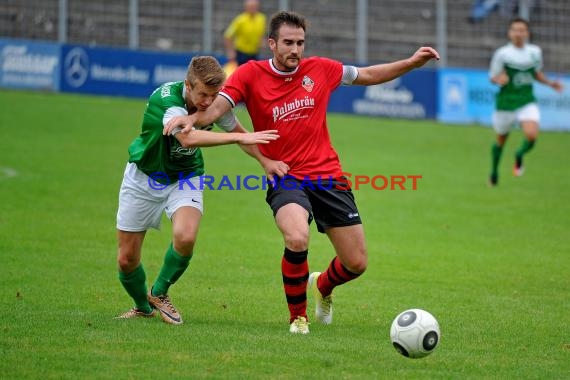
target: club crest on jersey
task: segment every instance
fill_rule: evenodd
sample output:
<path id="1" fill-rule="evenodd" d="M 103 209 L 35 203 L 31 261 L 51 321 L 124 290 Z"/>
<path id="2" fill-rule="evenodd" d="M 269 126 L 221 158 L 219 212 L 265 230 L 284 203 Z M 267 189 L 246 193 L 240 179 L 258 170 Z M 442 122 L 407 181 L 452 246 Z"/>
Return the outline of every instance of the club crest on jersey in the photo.
<path id="1" fill-rule="evenodd" d="M 305 75 L 302 81 L 302 86 L 306 91 L 311 92 L 312 92 L 314 86 L 314 82 L 310 77 L 306 76 Z"/>

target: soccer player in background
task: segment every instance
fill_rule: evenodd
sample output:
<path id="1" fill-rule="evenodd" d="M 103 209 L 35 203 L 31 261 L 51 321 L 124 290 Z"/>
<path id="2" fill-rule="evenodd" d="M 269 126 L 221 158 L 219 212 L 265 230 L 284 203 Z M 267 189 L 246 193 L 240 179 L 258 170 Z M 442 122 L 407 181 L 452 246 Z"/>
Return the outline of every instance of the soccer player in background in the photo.
<path id="1" fill-rule="evenodd" d="M 510 42 L 496 50 L 491 61 L 489 75 L 492 82 L 500 86 L 496 99 L 496 110 L 493 116 L 493 127 L 496 133 L 496 141 L 492 146 L 492 166 L 488 184 L 495 187 L 498 183 L 498 168 L 504 145 L 513 126 L 518 122 L 524 134 L 524 138 L 520 147 L 516 152 L 513 172 L 513 176 L 521 176 L 524 171 L 523 161 L 524 155 L 532 149 L 537 139 L 540 119 L 540 114 L 533 91 L 533 83 L 535 79 L 559 92 L 563 90 L 562 84 L 557 81 L 549 80 L 542 71 L 543 63 L 541 50 L 538 46 L 528 43 L 529 35 L 529 25 L 527 21 L 521 18 L 514 18 L 509 25 L 508 35 Z"/>
<path id="2" fill-rule="evenodd" d="M 259 160 L 270 176 L 273 165 L 286 167 L 283 163 L 276 163 L 261 156 L 255 144 L 265 144 L 278 138 L 275 130 L 249 133 L 240 125 L 232 112 L 227 112 L 216 119 L 216 124 L 229 133 L 210 132 L 211 125 L 188 134 L 162 135 L 163 128 L 172 117 L 191 114 L 206 110 L 216 97 L 225 79 L 225 74 L 216 59 L 212 57 L 194 57 L 191 61 L 184 81 L 166 83 L 155 90 L 149 98 L 143 117 L 141 134 L 129 146 L 129 161 L 126 167 L 119 195 L 119 206 L 117 215 L 119 280 L 136 305 L 118 318 L 153 317 L 157 309 L 165 323 L 182 324 L 182 318 L 167 294 L 170 286 L 175 283 L 188 267 L 192 255 L 203 210 L 203 194 L 198 177 L 204 173 L 204 163 L 200 147 L 237 143 L 248 153 Z M 146 231 L 150 228 L 159 229 L 163 210 L 172 221 L 173 240 L 166 252 L 163 265 L 153 286 L 147 294 L 146 276 L 141 261 L 141 250 Z M 179 178 L 193 183 L 179 182 Z"/>
<path id="3" fill-rule="evenodd" d="M 342 176 L 342 171 L 338 156 L 331 144 L 326 121 L 326 111 L 330 95 L 340 84 L 375 85 L 392 80 L 438 57 L 438 53 L 432 48 L 422 47 L 407 59 L 391 63 L 359 68 L 326 58 L 317 57 L 303 58 L 306 23 L 302 16 L 292 12 L 279 12 L 271 18 L 268 43 L 273 55 L 271 59 L 260 61 L 251 61 L 239 67 L 228 80 L 211 107 L 193 115 L 171 119 L 164 131 L 165 135 L 183 126 L 183 133 L 193 134 L 193 125 L 206 125 L 223 115 L 240 102 L 244 101 L 256 131 L 277 129 L 281 139 L 260 147 L 261 153 L 268 158 L 285 162 L 289 167 L 288 175 L 273 186 L 269 186 L 266 199 L 273 211 L 276 223 L 283 236 L 285 247 L 281 263 L 283 283 L 290 316 L 289 331 L 296 334 L 309 334 L 308 318 L 306 310 L 307 287 L 312 288 L 316 301 L 316 319 L 326 325 L 332 322 L 332 292 L 335 287 L 359 277 L 367 268 L 367 254 L 363 227 L 353 195 Z M 326 233 L 337 253 L 325 271 L 309 274 L 308 262 L 309 224 L 314 219 L 320 233 Z"/>
<path id="4" fill-rule="evenodd" d="M 227 28 L 224 33 L 224 42 L 226 50 L 226 56 L 229 62 L 241 65 L 250 60 L 256 60 L 261 49 L 266 28 L 266 16 L 259 11 L 259 0 L 244 0 L 244 12 L 235 17 Z"/>

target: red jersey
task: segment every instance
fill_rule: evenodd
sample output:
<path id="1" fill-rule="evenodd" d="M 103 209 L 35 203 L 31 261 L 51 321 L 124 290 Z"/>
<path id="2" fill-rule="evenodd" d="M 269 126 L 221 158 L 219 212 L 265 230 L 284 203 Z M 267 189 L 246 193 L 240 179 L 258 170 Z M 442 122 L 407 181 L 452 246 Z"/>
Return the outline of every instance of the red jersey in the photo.
<path id="1" fill-rule="evenodd" d="M 245 102 L 255 131 L 278 129 L 280 138 L 267 144 L 258 145 L 261 152 L 268 158 L 285 162 L 290 168 L 289 174 L 299 179 L 307 178 L 314 179 L 333 177 L 339 177 L 342 171 L 338 156 L 331 143 L 326 120 L 326 113 L 330 95 L 342 82 L 343 66 L 341 62 L 319 57 L 302 59 L 299 66 L 293 72 L 284 72 L 277 69 L 273 64 L 271 59 L 263 61 L 251 61 L 241 66 L 230 76 L 220 93 L 234 106 L 240 102 Z"/>

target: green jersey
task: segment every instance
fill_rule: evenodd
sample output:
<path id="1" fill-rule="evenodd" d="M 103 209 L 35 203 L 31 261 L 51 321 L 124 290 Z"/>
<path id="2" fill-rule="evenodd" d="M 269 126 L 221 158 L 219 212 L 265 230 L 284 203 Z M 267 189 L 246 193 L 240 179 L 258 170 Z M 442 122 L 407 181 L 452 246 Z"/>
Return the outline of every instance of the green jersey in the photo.
<path id="1" fill-rule="evenodd" d="M 491 61 L 489 74 L 492 78 L 504 71 L 509 76 L 509 81 L 506 85 L 502 86 L 496 97 L 496 110 L 512 111 L 522 107 L 527 104 L 537 102 L 533 92 L 533 83 L 536 73 L 542 71 L 542 55 L 541 50 L 538 46 L 530 44 L 525 44 L 522 48 L 518 48 L 510 43 L 496 50 Z"/>
<path id="2" fill-rule="evenodd" d="M 184 148 L 174 136 L 166 136 L 162 135 L 163 127 L 173 116 L 184 116 L 188 114 L 184 97 L 185 87 L 183 81 L 165 83 L 154 91 L 151 95 L 145 109 L 142 125 L 142 133 L 129 145 L 129 162 L 135 163 L 140 170 L 157 181 L 166 184 L 171 184 L 182 178 L 188 178 L 204 174 L 204 163 L 202 153 L 199 148 Z M 230 132 L 236 125 L 236 119 L 231 111 L 215 122 L 219 127 Z M 212 130 L 212 125 L 200 129 Z M 164 178 L 164 174 L 168 175 L 168 180 Z M 154 176 L 153 173 L 162 173 Z"/>

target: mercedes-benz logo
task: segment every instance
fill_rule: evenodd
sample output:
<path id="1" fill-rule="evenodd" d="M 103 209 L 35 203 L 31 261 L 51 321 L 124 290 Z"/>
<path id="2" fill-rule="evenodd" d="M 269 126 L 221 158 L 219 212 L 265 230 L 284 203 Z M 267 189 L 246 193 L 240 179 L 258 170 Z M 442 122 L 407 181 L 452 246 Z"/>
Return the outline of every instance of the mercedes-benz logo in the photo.
<path id="1" fill-rule="evenodd" d="M 89 71 L 89 59 L 85 50 L 79 47 L 75 47 L 69 51 L 65 58 L 64 65 L 64 72 L 67 83 L 72 87 L 77 88 L 83 85 L 87 79 Z"/>

